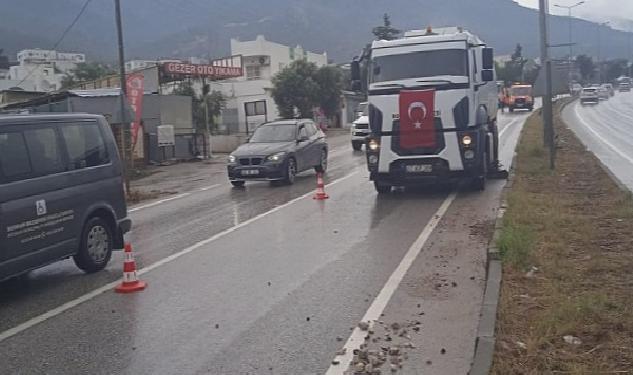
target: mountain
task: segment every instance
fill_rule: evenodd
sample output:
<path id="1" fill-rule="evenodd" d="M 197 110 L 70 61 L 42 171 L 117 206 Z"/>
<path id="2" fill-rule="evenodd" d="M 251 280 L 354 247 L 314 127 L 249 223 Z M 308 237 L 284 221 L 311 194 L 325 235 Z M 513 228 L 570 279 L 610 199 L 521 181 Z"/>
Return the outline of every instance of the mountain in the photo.
<path id="1" fill-rule="evenodd" d="M 246 41 L 262 33 L 267 39 L 290 45 L 300 44 L 311 51 L 327 51 L 331 59 L 338 62 L 348 61 L 372 38 L 371 29 L 382 22 L 382 13 L 390 13 L 393 25 L 401 29 L 423 28 L 427 26 L 460 25 L 478 34 L 496 49 L 498 54 L 510 54 L 518 42 L 522 44 L 526 55 L 538 56 L 538 16 L 535 10 L 522 7 L 510 0 L 230 0 L 122 0 L 126 58 L 160 58 L 198 56 L 203 57 L 219 57 L 229 54 L 229 38 L 236 37 Z M 48 0 L 0 0 L 0 47 L 15 57 L 17 50 L 25 48 L 49 48 L 73 19 L 85 0 L 52 1 Z M 61 50 L 86 52 L 89 59 L 114 61 L 116 56 L 114 12 L 113 0 L 92 0 L 84 14 L 57 49 Z M 596 55 L 600 49 L 603 57 L 625 57 L 628 53 L 629 34 L 611 29 L 586 21 L 574 19 L 573 26 L 577 52 Z M 568 43 L 569 18 L 551 16 L 551 44 Z M 568 52 L 568 48 L 554 50 L 554 55 L 565 56 Z"/>

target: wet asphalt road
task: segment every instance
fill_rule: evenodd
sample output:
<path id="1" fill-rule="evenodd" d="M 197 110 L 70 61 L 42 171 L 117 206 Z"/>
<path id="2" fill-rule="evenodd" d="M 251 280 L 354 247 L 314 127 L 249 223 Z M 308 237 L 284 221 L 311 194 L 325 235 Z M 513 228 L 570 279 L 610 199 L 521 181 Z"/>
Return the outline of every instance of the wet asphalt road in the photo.
<path id="1" fill-rule="evenodd" d="M 624 186 L 633 191 L 633 142 L 633 97 L 633 92 L 616 93 L 616 96 L 595 106 L 583 106 L 576 101 L 565 108 L 563 115 L 565 121 L 587 147 L 591 151 L 598 157 Z"/>
<path id="2" fill-rule="evenodd" d="M 145 292 L 125 297 L 106 291 L 37 325 L 32 319 L 120 278 L 121 254 L 116 254 L 107 270 L 94 275 L 82 275 L 69 260 L 32 272 L 27 280 L 0 284 L 0 335 L 18 327 L 19 333 L 0 341 L 0 373 L 30 374 L 119 373 L 140 374 L 208 373 L 215 374 L 313 374 L 326 372 L 335 352 L 343 344 L 335 339 L 347 337 L 451 189 L 396 194 L 379 200 L 368 180 L 362 153 L 353 153 L 346 137 L 332 138 L 328 190 L 331 200 L 318 203 L 309 198 L 314 186 L 314 173 L 306 172 L 294 186 L 271 187 L 266 183 L 250 183 L 245 190 L 234 189 L 224 180 L 212 181 L 220 185 L 203 191 L 196 189 L 186 196 L 132 212 L 134 230 L 128 239 L 133 243 L 139 267 L 155 267 L 141 276 L 151 285 Z M 429 304 L 428 338 L 452 337 L 453 355 L 436 359 L 433 373 L 457 373 L 469 364 L 474 344 L 470 335 L 475 330 L 483 287 L 486 238 L 474 236 L 471 227 L 493 219 L 502 182 L 491 182 L 485 194 L 461 193 L 403 281 L 417 293 L 399 287 L 387 309 L 395 317 L 415 313 L 407 310 L 408 298 Z M 503 114 L 499 120 L 503 163 L 509 165 L 525 114 Z M 460 285 L 474 281 L 458 293 L 448 294 L 425 290 L 440 273 L 436 271 L 447 267 Z M 447 313 L 461 307 L 463 316 L 455 316 L 456 322 L 446 321 Z M 408 373 L 419 373 L 413 364 Z M 468 252 L 454 250 L 466 247 Z"/>

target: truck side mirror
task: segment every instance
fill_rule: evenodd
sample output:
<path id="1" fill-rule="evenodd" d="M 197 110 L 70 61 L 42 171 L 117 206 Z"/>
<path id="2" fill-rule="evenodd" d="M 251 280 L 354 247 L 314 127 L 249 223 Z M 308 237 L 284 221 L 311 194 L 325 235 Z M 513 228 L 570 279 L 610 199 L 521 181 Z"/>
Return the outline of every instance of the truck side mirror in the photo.
<path id="1" fill-rule="evenodd" d="M 484 48 L 482 54 L 483 66 L 481 67 L 485 70 L 489 70 L 494 69 L 494 52 L 493 48 Z"/>
<path id="2" fill-rule="evenodd" d="M 351 62 L 351 87 L 353 91 L 361 91 L 361 81 L 360 62 L 357 60 L 355 60 Z"/>
<path id="3" fill-rule="evenodd" d="M 482 73 L 482 81 L 485 82 L 490 82 L 494 81 L 494 70 L 488 69 L 490 70 L 483 70 Z"/>

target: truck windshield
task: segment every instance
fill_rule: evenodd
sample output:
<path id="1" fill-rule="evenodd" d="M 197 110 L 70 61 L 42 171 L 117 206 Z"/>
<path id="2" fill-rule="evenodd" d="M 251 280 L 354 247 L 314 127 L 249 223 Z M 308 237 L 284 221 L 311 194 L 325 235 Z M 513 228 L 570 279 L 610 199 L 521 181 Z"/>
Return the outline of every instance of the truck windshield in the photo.
<path id="1" fill-rule="evenodd" d="M 381 56 L 375 57 L 372 61 L 371 83 L 402 80 L 414 78 L 419 78 L 443 76 L 468 76 L 468 64 L 467 51 L 464 49 L 447 49 L 443 50 L 422 51 L 413 53 Z"/>
<path id="2" fill-rule="evenodd" d="M 532 91 L 530 87 L 513 87 L 511 90 L 511 94 L 514 96 L 531 96 L 531 91 Z"/>

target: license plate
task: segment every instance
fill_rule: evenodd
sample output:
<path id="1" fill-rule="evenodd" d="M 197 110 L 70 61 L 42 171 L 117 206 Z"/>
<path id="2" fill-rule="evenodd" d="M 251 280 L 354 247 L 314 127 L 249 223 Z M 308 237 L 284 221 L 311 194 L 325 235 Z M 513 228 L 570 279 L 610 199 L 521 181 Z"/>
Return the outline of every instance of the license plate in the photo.
<path id="1" fill-rule="evenodd" d="M 241 173 L 244 176 L 248 176 L 257 175 L 259 174 L 259 170 L 255 169 L 251 170 L 242 170 Z"/>
<path id="2" fill-rule="evenodd" d="M 407 165 L 405 170 L 409 173 L 427 173 L 432 171 L 432 165 L 428 164 L 424 164 L 426 165 Z"/>

